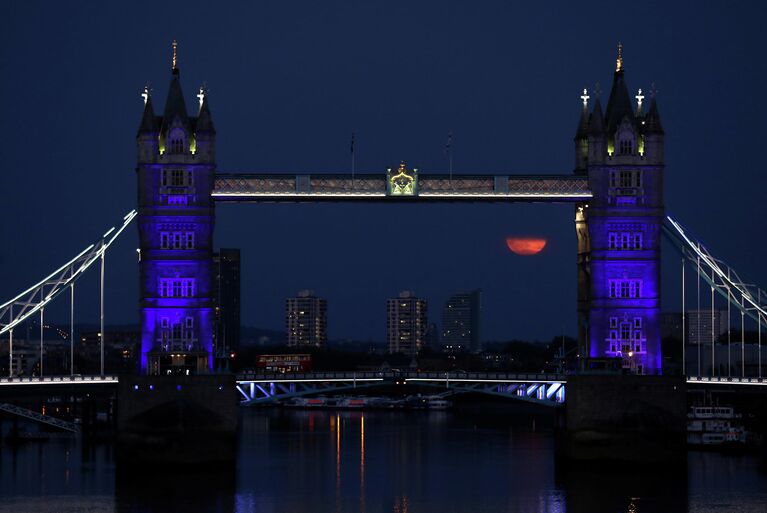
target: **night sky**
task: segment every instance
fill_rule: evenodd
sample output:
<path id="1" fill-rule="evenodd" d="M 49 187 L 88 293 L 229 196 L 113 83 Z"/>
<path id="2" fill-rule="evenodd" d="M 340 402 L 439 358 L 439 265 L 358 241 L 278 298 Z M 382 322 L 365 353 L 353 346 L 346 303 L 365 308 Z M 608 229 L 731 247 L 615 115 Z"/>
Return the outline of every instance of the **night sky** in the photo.
<path id="1" fill-rule="evenodd" d="M 357 172 L 382 172 L 404 160 L 424 173 L 447 171 L 445 143 L 452 130 L 455 173 L 571 173 L 581 90 L 601 83 L 603 107 L 612 79 L 617 41 L 623 42 L 626 78 L 632 93 L 655 82 L 666 139 L 666 208 L 753 282 L 767 283 L 765 224 L 766 56 L 763 6 L 758 2 L 334 2 L 280 2 L 131 2 L 119 7 L 106 2 L 3 2 L 0 6 L 0 237 L 0 300 L 7 300 L 84 248 L 136 206 L 135 137 L 143 106 L 140 94 L 147 81 L 154 90 L 155 111 L 161 111 L 170 77 L 170 41 L 179 41 L 179 66 L 188 109 L 196 113 L 196 89 L 205 81 L 217 133 L 217 163 L 219 172 L 337 173 L 350 171 L 350 133 L 355 130 Z M 483 339 L 538 338 L 575 333 L 576 258 L 572 206 L 539 204 L 446 205 L 246 204 L 217 207 L 216 246 L 242 248 L 243 324 L 282 330 L 285 297 L 307 287 L 328 299 L 330 338 L 385 339 L 385 299 L 408 288 L 428 299 L 430 320 L 439 321 L 440 306 L 453 292 L 478 287 L 484 290 Z M 134 225 L 107 256 L 107 323 L 137 323 L 137 230 Z M 98 322 L 97 272 L 78 287 L 78 322 Z M 678 310 L 678 264 L 670 246 L 664 246 L 664 308 Z M 544 236 L 550 243 L 539 256 L 523 257 L 509 253 L 504 240 L 509 235 Z M 67 301 L 50 311 L 50 318 L 67 319 Z"/>

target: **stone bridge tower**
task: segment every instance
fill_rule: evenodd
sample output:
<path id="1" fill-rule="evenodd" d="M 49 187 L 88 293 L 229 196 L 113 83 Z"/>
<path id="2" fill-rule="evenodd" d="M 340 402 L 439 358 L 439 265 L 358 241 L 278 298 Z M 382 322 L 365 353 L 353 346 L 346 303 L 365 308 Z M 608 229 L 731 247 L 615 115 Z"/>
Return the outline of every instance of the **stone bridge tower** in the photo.
<path id="1" fill-rule="evenodd" d="M 214 225 L 214 204 L 211 198 L 215 169 L 214 147 L 215 132 L 205 92 L 201 87 L 197 116 L 188 116 L 180 81 L 180 72 L 176 62 L 176 44 L 174 40 L 172 74 L 163 113 L 159 116 L 155 115 L 149 89 L 144 92 L 145 106 L 137 137 L 138 219 L 140 242 L 140 267 L 141 372 L 154 375 L 182 375 L 207 372 L 212 368 L 213 356 L 212 242 Z"/>
<path id="2" fill-rule="evenodd" d="M 637 106 L 633 108 L 626 81 L 620 44 L 612 86 L 604 114 L 598 97 L 589 113 L 588 96 L 584 89 L 583 109 L 575 138 L 576 174 L 587 175 L 593 199 L 576 207 L 576 229 L 578 241 L 578 291 L 579 351 L 582 358 L 619 358 L 623 367 L 636 374 L 660 374 L 662 369 L 660 318 L 660 241 L 664 210 L 663 202 L 664 136 L 654 92 L 646 112 L 641 88 L 636 96 Z"/>

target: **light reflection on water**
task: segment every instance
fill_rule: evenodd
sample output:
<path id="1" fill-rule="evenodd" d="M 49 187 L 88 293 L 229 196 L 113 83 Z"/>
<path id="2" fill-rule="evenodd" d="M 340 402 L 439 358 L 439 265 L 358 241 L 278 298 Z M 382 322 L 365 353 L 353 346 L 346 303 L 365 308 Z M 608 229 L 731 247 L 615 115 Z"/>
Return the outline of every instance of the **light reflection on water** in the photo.
<path id="1" fill-rule="evenodd" d="M 228 513 L 269 512 L 455 513 L 472 512 L 632 513 L 723 512 L 753 513 L 767 511 L 767 477 L 754 457 L 725 456 L 713 453 L 690 453 L 688 469 L 664 474 L 657 469 L 638 473 L 625 469 L 590 470 L 561 464 L 555 457 L 553 433 L 540 430 L 546 419 L 538 419 L 535 432 L 529 417 L 516 423 L 436 412 L 391 412 L 243 410 L 237 467 L 209 472 L 164 471 L 144 474 L 117 468 L 109 445 L 85 446 L 68 439 L 0 448 L 0 513 L 40 512 L 147 513 L 175 511 Z"/>

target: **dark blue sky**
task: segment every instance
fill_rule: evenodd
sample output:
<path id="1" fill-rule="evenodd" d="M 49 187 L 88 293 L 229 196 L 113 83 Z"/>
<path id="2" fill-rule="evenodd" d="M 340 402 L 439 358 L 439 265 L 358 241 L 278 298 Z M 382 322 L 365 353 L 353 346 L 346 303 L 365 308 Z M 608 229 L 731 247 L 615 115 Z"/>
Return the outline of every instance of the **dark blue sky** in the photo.
<path id="1" fill-rule="evenodd" d="M 119 6 L 104 2 L 4 2 L 0 8 L 0 220 L 0 300 L 12 296 L 91 242 L 135 206 L 135 135 L 142 109 L 141 88 L 150 81 L 158 110 L 163 103 L 170 74 L 170 40 L 179 40 L 179 65 L 188 106 L 196 106 L 195 89 L 206 81 L 218 139 L 219 171 L 347 172 L 351 130 L 357 133 L 357 170 L 379 173 L 403 159 L 423 172 L 444 172 L 446 134 L 452 129 L 456 173 L 569 173 L 573 167 L 572 139 L 578 120 L 582 87 L 610 89 L 617 41 L 623 41 L 627 82 L 632 90 L 655 83 L 666 136 L 666 208 L 750 279 L 766 284 L 767 272 L 760 264 L 765 250 L 765 87 L 767 72 L 762 6 L 757 2 L 408 2 L 282 2 L 130 2 Z M 431 319 L 437 320 L 441 303 L 455 290 L 484 288 L 484 338 L 548 338 L 561 332 L 575 333 L 575 242 L 572 206 L 563 205 L 225 205 L 217 208 L 217 246 L 242 248 L 243 323 L 282 330 L 283 298 L 301 288 L 312 288 L 329 300 L 329 336 L 384 339 L 386 298 L 406 287 L 429 299 Z M 134 322 L 137 318 L 136 228 L 132 228 L 108 256 L 107 322 Z M 551 244 L 538 257 L 518 257 L 505 250 L 506 235 L 531 234 L 547 237 Z M 97 322 L 98 308 L 95 275 L 80 287 L 78 320 Z M 678 309 L 677 265 L 664 270 L 667 309 Z M 65 319 L 65 306 L 50 314 Z"/>

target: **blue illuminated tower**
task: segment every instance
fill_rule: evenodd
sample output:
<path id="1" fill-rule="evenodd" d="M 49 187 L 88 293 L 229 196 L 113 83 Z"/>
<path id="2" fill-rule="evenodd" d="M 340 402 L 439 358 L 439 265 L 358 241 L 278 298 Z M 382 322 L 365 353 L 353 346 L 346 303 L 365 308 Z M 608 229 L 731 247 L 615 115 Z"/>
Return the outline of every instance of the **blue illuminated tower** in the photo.
<path id="1" fill-rule="evenodd" d="M 175 375 L 208 372 L 213 364 L 212 242 L 214 225 L 214 205 L 211 198 L 215 169 L 214 149 L 215 133 L 204 89 L 199 90 L 199 110 L 196 117 L 188 115 L 181 87 L 174 42 L 172 74 L 163 114 L 156 117 L 148 89 L 144 92 L 145 106 L 137 137 L 138 155 L 138 220 L 140 240 L 140 264 L 141 372 L 150 374 Z"/>
<path id="2" fill-rule="evenodd" d="M 578 238 L 578 302 L 580 354 L 591 358 L 619 358 L 623 368 L 638 374 L 660 374 L 662 369 L 660 319 L 660 237 L 664 212 L 663 201 L 663 131 L 654 94 L 647 112 L 643 111 L 641 88 L 636 96 L 638 108 L 633 108 L 625 80 L 620 44 L 611 92 L 604 115 L 598 97 L 592 111 L 588 111 L 588 97 L 584 91 L 584 104 L 575 139 L 576 157 L 576 174 L 587 174 L 593 199 L 576 207 L 576 230 Z"/>

